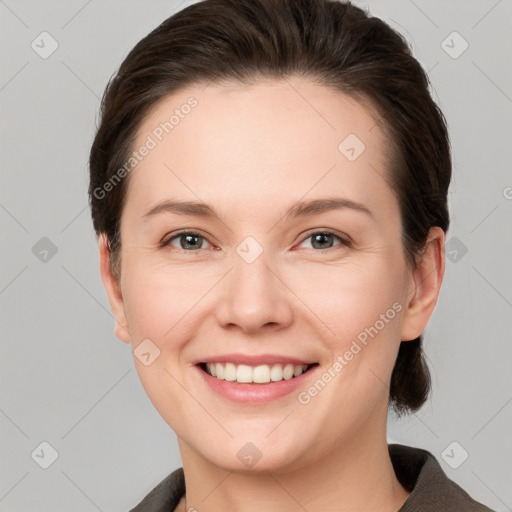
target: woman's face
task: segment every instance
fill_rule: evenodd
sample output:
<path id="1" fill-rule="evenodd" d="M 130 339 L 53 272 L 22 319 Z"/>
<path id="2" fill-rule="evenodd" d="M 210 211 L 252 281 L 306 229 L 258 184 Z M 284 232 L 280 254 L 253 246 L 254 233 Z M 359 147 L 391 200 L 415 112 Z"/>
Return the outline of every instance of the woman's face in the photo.
<path id="1" fill-rule="evenodd" d="M 159 413 L 177 434 L 182 449 L 227 470 L 287 470 L 339 453 L 356 440 L 384 439 L 390 377 L 401 339 L 412 339 L 407 309 L 415 290 L 414 273 L 404 260 L 398 199 L 386 181 L 388 144 L 372 112 L 348 96 L 306 80 L 289 79 L 250 86 L 195 85 L 164 99 L 145 117 L 134 146 L 141 160 L 132 171 L 121 223 L 122 244 L 120 294 L 109 296 L 119 324 L 116 335 L 133 346 L 135 364 L 145 390 Z M 201 362 L 218 362 L 214 371 L 225 371 L 229 378 L 277 378 L 269 383 L 238 383 L 207 375 Z M 285 363 L 295 366 L 315 364 L 310 370 L 292 379 Z M 208 203 L 209 207 L 178 207 L 170 202 Z"/>

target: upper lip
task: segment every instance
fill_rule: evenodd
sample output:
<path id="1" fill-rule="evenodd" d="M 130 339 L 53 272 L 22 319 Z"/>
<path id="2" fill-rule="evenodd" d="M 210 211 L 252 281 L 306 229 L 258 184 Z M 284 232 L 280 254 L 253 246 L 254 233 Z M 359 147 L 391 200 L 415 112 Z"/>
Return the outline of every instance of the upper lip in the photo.
<path id="1" fill-rule="evenodd" d="M 223 354 L 225 355 L 214 356 L 196 360 L 191 363 L 194 365 L 205 363 L 223 363 L 228 362 L 236 365 L 243 364 L 251 366 L 266 365 L 274 363 L 281 364 L 306 365 L 315 364 L 315 361 L 309 361 L 299 358 L 276 354 L 264 354 L 251 356 L 247 354 Z"/>

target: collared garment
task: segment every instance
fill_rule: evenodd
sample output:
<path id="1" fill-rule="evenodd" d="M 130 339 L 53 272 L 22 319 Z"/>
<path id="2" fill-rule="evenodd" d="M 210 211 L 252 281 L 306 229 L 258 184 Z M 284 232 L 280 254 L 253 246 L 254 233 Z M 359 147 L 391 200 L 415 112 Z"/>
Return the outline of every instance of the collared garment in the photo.
<path id="1" fill-rule="evenodd" d="M 473 500 L 470 495 L 457 484 L 448 478 L 434 456 L 428 451 L 421 449 L 398 444 L 390 444 L 388 448 L 397 479 L 410 494 L 408 498 L 398 512 L 495 512 L 489 508 Z M 183 468 L 181 467 L 174 471 L 161 482 L 134 508 L 129 512 L 173 512 L 185 492 L 185 482 Z"/>

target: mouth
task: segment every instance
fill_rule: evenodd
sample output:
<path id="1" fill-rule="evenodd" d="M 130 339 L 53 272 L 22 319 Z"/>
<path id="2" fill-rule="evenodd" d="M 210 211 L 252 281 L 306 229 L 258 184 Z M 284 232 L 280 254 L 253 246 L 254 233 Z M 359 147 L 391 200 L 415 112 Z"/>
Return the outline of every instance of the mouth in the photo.
<path id="1" fill-rule="evenodd" d="M 196 365 L 206 374 L 216 379 L 241 384 L 257 384 L 264 385 L 269 383 L 295 379 L 305 374 L 318 365 L 318 363 L 308 364 L 283 364 L 279 363 L 269 364 L 264 364 L 255 366 L 225 362 L 209 363 L 203 362 Z"/>

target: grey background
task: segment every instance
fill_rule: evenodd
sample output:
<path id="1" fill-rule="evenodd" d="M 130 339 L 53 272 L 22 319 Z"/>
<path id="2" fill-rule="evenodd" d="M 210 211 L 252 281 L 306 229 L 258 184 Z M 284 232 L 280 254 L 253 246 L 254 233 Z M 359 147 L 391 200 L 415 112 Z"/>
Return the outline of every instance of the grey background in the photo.
<path id="1" fill-rule="evenodd" d="M 0 84 L 1 126 L 0 242 L 1 246 L 0 293 L 2 349 L 1 372 L 0 511 L 125 511 L 135 505 L 156 483 L 181 464 L 175 435 L 153 408 L 137 379 L 129 347 L 114 338 L 113 320 L 99 274 L 96 243 L 87 202 L 87 157 L 94 132 L 100 97 L 109 78 L 135 43 L 171 14 L 187 4 L 171 1 L 72 0 L 60 1 L 0 0 L 1 71 Z M 355 2 L 366 7 L 404 34 L 431 77 L 435 97 L 447 117 L 452 139 L 455 176 L 450 195 L 452 225 L 448 234 L 450 257 L 440 300 L 426 334 L 426 348 L 433 374 L 433 397 L 420 412 L 399 421 L 389 418 L 389 439 L 433 451 L 448 475 L 477 499 L 500 511 L 512 510 L 512 406 L 511 363 L 512 301 L 510 216 L 512 207 L 511 142 L 512 89 L 511 85 L 512 7 L 510 0 L 452 1 L 389 1 Z M 59 43 L 56 51 L 44 60 L 30 45 L 45 30 Z M 46 440 L 59 454 L 48 470 L 39 466 L 51 459 L 51 449 L 39 446 Z M 454 59 L 465 43 L 451 32 L 457 31 L 470 47 Z M 470 456 L 455 470 L 464 453 Z"/>

